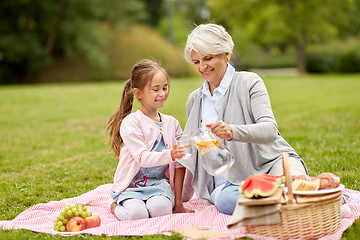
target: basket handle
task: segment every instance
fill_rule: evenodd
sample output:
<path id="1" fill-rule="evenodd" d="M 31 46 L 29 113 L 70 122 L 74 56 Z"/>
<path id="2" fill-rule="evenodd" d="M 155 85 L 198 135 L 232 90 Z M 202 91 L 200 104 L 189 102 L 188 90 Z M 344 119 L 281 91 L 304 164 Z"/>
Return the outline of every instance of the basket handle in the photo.
<path id="1" fill-rule="evenodd" d="M 288 190 L 286 194 L 287 196 L 287 203 L 291 204 L 294 203 L 294 197 L 292 187 L 292 182 L 290 170 L 289 159 L 288 160 L 289 156 L 288 153 L 284 153 L 282 154 L 283 170 L 283 174 L 285 177 L 285 186 L 286 186 Z"/>

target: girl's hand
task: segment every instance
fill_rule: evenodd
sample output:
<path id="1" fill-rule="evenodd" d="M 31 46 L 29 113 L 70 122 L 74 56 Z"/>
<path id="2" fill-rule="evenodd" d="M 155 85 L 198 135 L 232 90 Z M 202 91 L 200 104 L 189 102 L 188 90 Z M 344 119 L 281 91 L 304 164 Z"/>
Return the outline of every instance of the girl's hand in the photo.
<path id="1" fill-rule="evenodd" d="M 233 136 L 232 128 L 229 125 L 222 121 L 219 121 L 215 123 L 206 124 L 206 127 L 209 127 L 214 134 L 218 137 L 222 139 L 225 139 L 229 141 L 232 140 Z"/>
<path id="2" fill-rule="evenodd" d="M 176 159 L 180 159 L 184 157 L 185 156 L 185 152 L 182 147 L 177 144 L 175 144 L 174 143 L 173 148 L 171 151 L 171 157 L 174 162 L 175 160 Z"/>

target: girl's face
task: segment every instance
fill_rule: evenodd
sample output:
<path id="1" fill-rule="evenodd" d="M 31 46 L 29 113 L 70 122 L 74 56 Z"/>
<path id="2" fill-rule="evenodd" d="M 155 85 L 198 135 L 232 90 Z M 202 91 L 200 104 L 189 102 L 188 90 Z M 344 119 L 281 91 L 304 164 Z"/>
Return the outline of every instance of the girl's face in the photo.
<path id="1" fill-rule="evenodd" d="M 141 102 L 141 110 L 145 113 L 150 115 L 157 112 L 158 109 L 164 106 L 166 100 L 167 100 L 169 92 L 169 88 L 167 76 L 161 71 L 157 71 L 154 75 L 152 79 L 149 84 L 144 87 L 144 89 L 134 92 L 136 96 Z"/>
<path id="2" fill-rule="evenodd" d="M 228 53 L 224 53 L 216 55 L 207 54 L 209 55 L 204 55 L 195 51 L 192 51 L 191 54 L 192 63 L 193 63 L 195 69 L 201 77 L 208 81 L 212 92 L 212 90 L 219 86 L 220 83 L 226 71 L 228 60 L 229 62 L 229 55 Z"/>

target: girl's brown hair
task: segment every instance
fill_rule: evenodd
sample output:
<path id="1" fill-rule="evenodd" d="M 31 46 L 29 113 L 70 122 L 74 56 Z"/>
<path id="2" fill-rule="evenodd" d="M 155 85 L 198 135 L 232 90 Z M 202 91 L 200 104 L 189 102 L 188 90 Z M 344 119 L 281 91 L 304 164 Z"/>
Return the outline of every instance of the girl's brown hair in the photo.
<path id="1" fill-rule="evenodd" d="M 112 114 L 108 120 L 106 128 L 106 132 L 110 131 L 110 138 L 109 142 L 111 142 L 110 151 L 115 153 L 115 157 L 119 157 L 121 147 L 123 143 L 123 140 L 120 134 L 120 127 L 122 122 L 125 117 L 131 113 L 133 105 L 134 94 L 133 91 L 134 88 L 138 88 L 140 90 L 144 89 L 145 86 L 149 84 L 151 80 L 157 71 L 162 71 L 166 76 L 169 82 L 169 77 L 165 69 L 160 66 L 157 62 L 150 60 L 146 59 L 134 65 L 130 79 L 126 81 L 122 95 L 122 97 L 119 108 Z"/>

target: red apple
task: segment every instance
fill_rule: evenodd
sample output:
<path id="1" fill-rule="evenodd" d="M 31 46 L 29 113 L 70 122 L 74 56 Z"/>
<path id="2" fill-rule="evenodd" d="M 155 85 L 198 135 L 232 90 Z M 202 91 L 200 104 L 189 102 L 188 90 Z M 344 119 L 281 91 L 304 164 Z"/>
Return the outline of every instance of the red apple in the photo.
<path id="1" fill-rule="evenodd" d="M 66 230 L 69 232 L 73 232 L 85 230 L 87 225 L 86 221 L 81 217 L 79 216 L 75 216 L 71 218 L 70 218 L 67 223 L 66 226 Z"/>
<path id="2" fill-rule="evenodd" d="M 101 222 L 100 217 L 96 214 L 92 214 L 92 216 L 85 218 L 87 228 L 91 228 L 100 226 Z"/>

